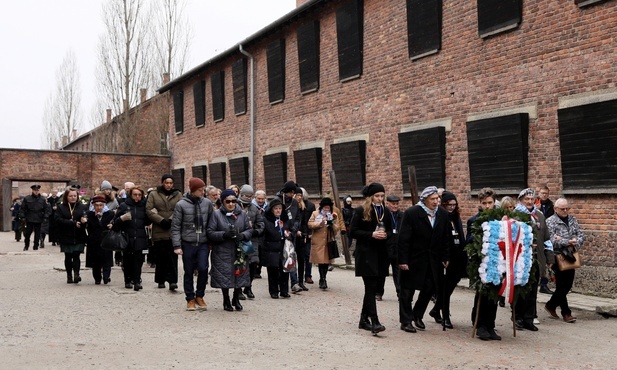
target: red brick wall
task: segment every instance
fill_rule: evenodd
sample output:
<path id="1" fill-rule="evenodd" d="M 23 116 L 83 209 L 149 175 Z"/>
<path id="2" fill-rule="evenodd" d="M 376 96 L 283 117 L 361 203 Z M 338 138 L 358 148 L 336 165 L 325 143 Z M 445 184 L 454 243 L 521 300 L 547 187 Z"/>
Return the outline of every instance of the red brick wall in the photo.
<path id="1" fill-rule="evenodd" d="M 556 2 L 527 0 L 523 2 L 523 23 L 518 29 L 483 40 L 478 36 L 476 2 L 443 2 L 442 49 L 436 54 L 413 62 L 408 59 L 405 1 L 364 0 L 364 71 L 361 78 L 343 83 L 338 80 L 335 10 L 340 2 L 335 1 L 244 48 L 256 57 L 256 86 L 255 188 L 264 188 L 262 159 L 268 149 L 289 145 L 288 178 L 294 179 L 293 153 L 303 143 L 325 140 L 323 155 L 323 187 L 326 192 L 331 186 L 328 173 L 331 169 L 330 146 L 335 138 L 368 133 L 367 154 L 367 182 L 378 181 L 386 185 L 387 191 L 400 194 L 402 190 L 399 153 L 397 136 L 402 126 L 437 119 L 452 118 L 452 130 L 446 135 L 446 187 L 457 194 L 465 219 L 475 213 L 477 201 L 470 193 L 466 132 L 467 115 L 536 104 L 538 117 L 530 120 L 529 185 L 549 184 L 554 201 L 562 190 L 557 119 L 558 99 L 581 93 L 608 90 L 615 91 L 617 78 L 615 51 L 617 28 L 617 8 L 615 0 L 580 9 L 571 1 Z M 241 57 L 239 53 L 209 67 L 183 85 L 185 97 L 185 132 L 177 136 L 173 131 L 173 108 L 170 113 L 173 166 L 185 166 L 188 181 L 191 166 L 197 161 L 206 161 L 249 151 L 249 114 L 234 116 L 230 63 Z M 582 226 L 598 245 L 615 245 L 617 195 L 603 194 L 590 195 L 574 194 L 567 196 Z M 314 19 L 320 19 L 320 89 L 316 92 L 301 96 L 299 86 L 296 33 L 297 25 Z M 268 43 L 280 37 L 286 38 L 286 97 L 283 103 L 269 105 L 265 48 Z M 225 69 L 225 121 L 213 123 L 210 74 L 221 69 Z M 206 125 L 202 129 L 194 126 L 192 84 L 200 78 L 206 78 Z M 600 253 L 594 248 L 588 248 L 584 253 L 586 261 L 599 265 L 616 266 L 615 252 Z"/>
<path id="2" fill-rule="evenodd" d="M 103 180 L 108 180 L 115 186 L 122 188 L 124 182 L 131 181 L 146 188 L 159 185 L 162 174 L 170 172 L 170 160 L 169 156 L 147 155 L 113 154 L 89 153 L 60 151 L 26 150 L 14 149 L 0 149 L 0 178 L 23 182 L 62 182 L 77 181 L 90 197 Z M 6 206 L 11 203 L 11 199 L 0 199 L 0 214 L 4 214 Z M 0 224 L 0 230 L 4 230 L 10 225 Z M 29 188 L 28 192 L 22 195 L 30 194 Z M 0 216 L 0 223 L 4 220 Z"/>

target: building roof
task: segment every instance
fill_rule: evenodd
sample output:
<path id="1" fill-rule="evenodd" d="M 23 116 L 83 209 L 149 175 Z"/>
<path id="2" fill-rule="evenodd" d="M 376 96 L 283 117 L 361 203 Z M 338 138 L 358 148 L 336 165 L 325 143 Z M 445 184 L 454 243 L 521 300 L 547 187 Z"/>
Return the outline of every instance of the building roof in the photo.
<path id="1" fill-rule="evenodd" d="M 294 21 L 320 6 L 321 6 L 333 0 L 310 0 L 305 3 L 297 7 L 277 20 L 221 53 L 188 71 L 179 77 L 160 87 L 157 91 L 161 93 L 169 90 L 191 78 L 202 71 L 234 54 L 239 52 L 240 46 L 245 47 L 256 42 L 280 29 L 284 26 Z"/>

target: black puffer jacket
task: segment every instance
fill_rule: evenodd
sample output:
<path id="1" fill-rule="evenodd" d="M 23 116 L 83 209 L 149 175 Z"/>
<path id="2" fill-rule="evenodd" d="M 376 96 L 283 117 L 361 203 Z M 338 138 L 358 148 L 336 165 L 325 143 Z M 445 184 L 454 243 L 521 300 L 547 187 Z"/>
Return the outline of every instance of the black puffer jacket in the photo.
<path id="1" fill-rule="evenodd" d="M 42 223 L 44 219 L 50 216 L 50 209 L 47 205 L 47 200 L 40 195 L 35 196 L 33 195 L 27 195 L 22 202 L 19 213 L 19 217 L 23 219 L 25 218 L 27 222 L 34 223 Z"/>
<path id="2" fill-rule="evenodd" d="M 132 198 L 126 198 L 126 201 L 119 206 L 114 222 L 114 230 L 123 230 L 126 232 L 128 239 L 128 245 L 127 249 L 132 250 L 143 250 L 148 249 L 148 236 L 145 227 L 151 224 L 151 220 L 146 216 L 146 199 L 142 199 L 136 203 Z M 122 221 L 120 216 L 130 212 L 131 214 L 131 220 Z"/>

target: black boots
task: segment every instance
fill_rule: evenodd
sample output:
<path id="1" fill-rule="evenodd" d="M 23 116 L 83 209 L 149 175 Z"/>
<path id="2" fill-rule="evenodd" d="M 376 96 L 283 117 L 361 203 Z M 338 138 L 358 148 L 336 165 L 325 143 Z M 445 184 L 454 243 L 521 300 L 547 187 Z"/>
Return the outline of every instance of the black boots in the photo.
<path id="1" fill-rule="evenodd" d="M 254 299 L 255 297 L 255 296 L 252 291 L 252 288 L 250 287 L 245 287 L 244 289 L 244 293 L 248 299 Z"/>
<path id="2" fill-rule="evenodd" d="M 81 276 L 80 278 L 79 272 L 75 272 L 74 275 L 73 283 L 77 284 L 78 283 L 81 281 Z"/>
<path id="3" fill-rule="evenodd" d="M 378 333 L 386 330 L 386 329 L 379 321 L 377 316 L 373 316 L 370 318 L 371 322 L 371 331 L 373 334 L 377 334 Z"/>
<path id="4" fill-rule="evenodd" d="M 435 307 L 429 312 L 429 314 L 432 318 L 433 317 L 436 323 L 442 323 L 442 317 L 440 311 L 440 310 Z"/>
<path id="5" fill-rule="evenodd" d="M 239 288 L 235 288 L 234 291 L 233 295 L 232 304 L 236 311 L 241 311 L 243 310 L 243 306 L 240 303 L 240 297 L 242 294 L 241 289 Z"/>
<path id="6" fill-rule="evenodd" d="M 71 271 L 67 271 L 67 284 L 73 284 L 73 277 Z"/>
<path id="7" fill-rule="evenodd" d="M 364 314 L 361 314 L 361 315 L 358 327 L 359 329 L 363 329 L 368 331 L 372 331 L 372 325 L 368 318 L 368 315 Z"/>
<path id="8" fill-rule="evenodd" d="M 324 290 L 328 288 L 326 279 L 324 278 L 325 279 L 320 279 L 319 282 L 319 287 L 320 289 L 324 289 Z"/>
<path id="9" fill-rule="evenodd" d="M 232 305 L 230 301 L 229 294 L 229 289 L 222 289 L 223 297 L 223 307 L 225 311 L 233 311 L 233 309 Z"/>

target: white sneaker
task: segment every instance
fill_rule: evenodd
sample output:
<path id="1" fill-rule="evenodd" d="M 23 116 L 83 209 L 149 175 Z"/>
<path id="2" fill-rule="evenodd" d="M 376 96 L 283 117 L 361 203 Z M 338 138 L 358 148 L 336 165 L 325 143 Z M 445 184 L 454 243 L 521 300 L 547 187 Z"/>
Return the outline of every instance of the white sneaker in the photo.
<path id="1" fill-rule="evenodd" d="M 535 319 L 534 317 L 533 324 L 537 325 L 540 324 L 540 321 L 536 318 Z"/>
<path id="2" fill-rule="evenodd" d="M 297 284 L 293 285 L 291 289 L 293 293 L 297 293 L 303 290 L 302 289 L 299 285 L 300 284 Z"/>

